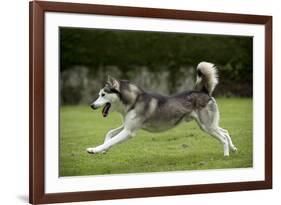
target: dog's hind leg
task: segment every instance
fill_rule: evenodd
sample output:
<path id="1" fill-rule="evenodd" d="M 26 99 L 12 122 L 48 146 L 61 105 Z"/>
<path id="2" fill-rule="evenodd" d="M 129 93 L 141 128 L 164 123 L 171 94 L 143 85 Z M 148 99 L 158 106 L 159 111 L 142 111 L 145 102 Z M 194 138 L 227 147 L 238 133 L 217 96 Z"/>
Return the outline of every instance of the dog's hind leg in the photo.
<path id="1" fill-rule="evenodd" d="M 104 138 L 104 142 L 105 142 L 117 135 L 117 134 L 121 132 L 124 127 L 124 125 L 121 126 L 115 129 L 110 130 L 106 135 L 105 140 Z"/>
<path id="2" fill-rule="evenodd" d="M 211 101 L 206 107 L 200 110 L 198 110 L 192 113 L 193 120 L 194 119 L 195 119 L 200 128 L 205 132 L 216 138 L 223 145 L 224 155 L 225 156 L 229 156 L 229 145 L 227 137 L 221 132 L 218 125 L 219 121 L 219 115 L 215 101 Z"/>
<path id="3" fill-rule="evenodd" d="M 222 143 L 224 150 L 224 156 L 229 156 L 229 144 L 227 138 L 228 137 L 226 137 L 220 132 L 218 127 L 213 128 L 209 129 L 208 128 L 207 133 L 208 133 L 215 137 L 217 139 Z"/>
<path id="4" fill-rule="evenodd" d="M 198 121 L 195 117 L 196 121 L 201 129 L 202 130 L 207 133 L 214 137 L 223 145 L 224 155 L 225 156 L 229 156 L 229 146 L 228 142 L 227 137 L 226 137 L 220 132 L 218 127 L 211 126 L 207 126 L 198 119 Z"/>
<path id="5" fill-rule="evenodd" d="M 230 151 L 237 152 L 237 148 L 236 147 L 233 143 L 228 131 L 227 130 L 220 127 L 219 126 L 219 130 L 224 134 L 228 141 L 230 149 L 232 150 Z"/>

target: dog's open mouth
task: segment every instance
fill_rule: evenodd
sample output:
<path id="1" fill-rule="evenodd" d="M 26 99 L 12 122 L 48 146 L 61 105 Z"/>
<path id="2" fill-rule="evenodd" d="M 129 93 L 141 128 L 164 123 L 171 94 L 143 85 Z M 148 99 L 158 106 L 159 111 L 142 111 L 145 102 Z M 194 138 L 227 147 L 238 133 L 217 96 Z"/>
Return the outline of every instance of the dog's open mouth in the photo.
<path id="1" fill-rule="evenodd" d="M 102 110 L 103 117 L 107 117 L 108 114 L 110 109 L 111 105 L 110 103 L 106 103 Z"/>

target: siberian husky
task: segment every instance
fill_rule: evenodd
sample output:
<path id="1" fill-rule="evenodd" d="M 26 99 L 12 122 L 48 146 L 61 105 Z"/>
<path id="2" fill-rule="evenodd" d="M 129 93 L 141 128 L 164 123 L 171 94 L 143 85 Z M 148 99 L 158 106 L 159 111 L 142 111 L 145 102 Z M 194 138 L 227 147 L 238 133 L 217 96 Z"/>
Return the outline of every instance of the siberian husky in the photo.
<path id="1" fill-rule="evenodd" d="M 91 148 L 87 148 L 87 152 L 91 154 L 104 153 L 113 146 L 126 140 L 135 135 L 137 130 L 142 129 L 152 132 L 161 132 L 172 128 L 183 122 L 188 122 L 192 120 L 196 121 L 201 129 L 218 140 L 223 145 L 224 156 L 229 156 L 229 151 L 238 151 L 232 142 L 231 138 L 227 130 L 220 127 L 219 122 L 220 115 L 217 104 L 212 94 L 218 82 L 217 68 L 211 63 L 205 62 L 200 62 L 197 67 L 197 77 L 195 86 L 193 91 L 188 91 L 170 96 L 164 96 L 159 94 L 151 93 L 145 91 L 136 85 L 126 80 L 119 80 L 109 76 L 105 87 L 100 90 L 98 99 L 91 104 L 92 109 L 97 109 L 103 106 L 102 113 L 105 118 L 110 112 L 114 110 L 120 113 L 123 117 L 123 125 L 108 132 L 105 137 L 104 143 L 98 146 Z"/>

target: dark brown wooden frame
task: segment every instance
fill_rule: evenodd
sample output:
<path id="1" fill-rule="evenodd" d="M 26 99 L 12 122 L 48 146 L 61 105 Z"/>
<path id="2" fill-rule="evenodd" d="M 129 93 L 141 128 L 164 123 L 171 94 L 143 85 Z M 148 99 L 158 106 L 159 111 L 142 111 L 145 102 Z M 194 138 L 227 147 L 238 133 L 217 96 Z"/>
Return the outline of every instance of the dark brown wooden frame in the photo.
<path id="1" fill-rule="evenodd" d="M 264 189 L 268 189 L 272 188 L 272 17 L 270 16 L 231 14 L 221 13 L 191 11 L 143 8 L 112 6 L 85 4 L 66 3 L 34 1 L 30 3 L 29 7 L 30 11 L 30 33 L 29 37 L 30 47 L 30 76 L 30 108 L 30 129 L 29 158 L 30 162 L 29 169 L 29 201 L 34 204 L 43 203 L 68 202 L 94 200 L 145 197 L 173 195 L 219 192 L 247 190 Z M 146 17 L 154 18 L 192 20 L 202 21 L 219 22 L 259 24 L 265 26 L 265 126 L 265 181 L 259 181 L 227 183 L 214 184 L 159 187 L 97 191 L 63 193 L 45 194 L 44 189 L 44 96 L 44 13 L 49 11 L 54 12 L 81 13 L 88 14 L 97 14 L 119 16 Z"/>

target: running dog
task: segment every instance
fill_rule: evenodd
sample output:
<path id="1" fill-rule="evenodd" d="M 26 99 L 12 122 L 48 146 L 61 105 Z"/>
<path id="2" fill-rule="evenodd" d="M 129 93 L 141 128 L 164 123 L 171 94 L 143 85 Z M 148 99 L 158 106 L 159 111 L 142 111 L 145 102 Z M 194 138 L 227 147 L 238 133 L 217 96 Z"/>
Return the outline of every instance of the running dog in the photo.
<path id="1" fill-rule="evenodd" d="M 92 109 L 97 109 L 103 106 L 102 113 L 105 118 L 110 112 L 114 110 L 120 113 L 123 117 L 123 125 L 115 129 L 111 130 L 107 133 L 103 144 L 92 148 L 87 148 L 87 152 L 91 154 L 104 153 L 113 146 L 126 140 L 135 135 L 137 130 L 142 129 L 152 132 L 161 132 L 172 128 L 183 122 L 188 122 L 194 119 L 201 129 L 218 140 L 223 145 L 224 156 L 229 156 L 230 151 L 236 152 L 237 148 L 235 147 L 227 130 L 220 127 L 219 122 L 220 115 L 217 104 L 212 94 L 218 82 L 217 68 L 211 63 L 205 62 L 200 62 L 197 67 L 197 77 L 195 86 L 193 91 L 187 91 L 171 96 L 164 96 L 159 94 L 147 92 L 131 82 L 124 80 L 118 80 L 109 76 L 105 87 L 100 90 L 98 99 L 91 104 Z"/>

